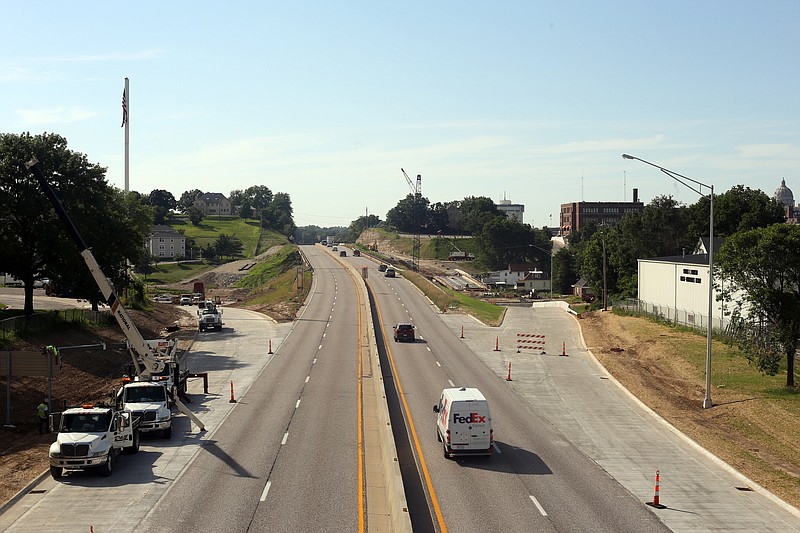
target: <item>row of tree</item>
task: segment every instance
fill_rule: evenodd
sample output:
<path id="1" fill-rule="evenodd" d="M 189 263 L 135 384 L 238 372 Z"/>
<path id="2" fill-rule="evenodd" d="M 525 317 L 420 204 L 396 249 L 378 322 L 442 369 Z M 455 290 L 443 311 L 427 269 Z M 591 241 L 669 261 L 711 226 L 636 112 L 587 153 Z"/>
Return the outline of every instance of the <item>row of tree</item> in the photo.
<path id="1" fill-rule="evenodd" d="M 293 235 L 296 229 L 293 217 L 293 210 L 289 194 L 279 192 L 274 194 L 266 185 L 255 185 L 243 190 L 237 189 L 230 192 L 228 199 L 242 218 L 257 219 L 261 221 L 262 227 L 276 230 L 287 237 Z M 153 207 L 155 224 L 164 224 L 169 218 L 172 211 L 179 211 L 187 214 L 192 224 L 199 225 L 204 217 L 203 212 L 194 205 L 197 198 L 205 194 L 199 189 L 193 189 L 183 192 L 178 200 L 168 191 L 157 188 L 142 198 L 143 202 Z"/>
<path id="2" fill-rule="evenodd" d="M 95 306 L 104 299 L 35 178 L 26 170 L 25 163 L 35 156 L 70 216 L 106 275 L 121 292 L 130 286 L 129 265 L 146 265 L 149 261 L 145 244 L 154 224 L 164 223 L 179 204 L 168 190 L 154 190 L 145 195 L 135 192 L 124 192 L 108 184 L 105 168 L 90 162 L 85 155 L 68 149 L 67 140 L 58 134 L 46 133 L 35 135 L 25 134 L 0 134 L 0 270 L 22 280 L 25 286 L 25 315 L 33 314 L 33 281 L 40 277 L 48 277 L 61 293 L 90 300 Z M 273 194 L 266 186 L 256 186 L 243 190 L 231 191 L 231 197 L 251 218 L 261 218 L 262 226 L 291 236 L 295 231 L 289 194 L 283 193 Z M 221 235 L 212 249 L 202 251 L 217 256 L 234 256 L 241 253 L 241 242 L 231 236 Z M 200 190 L 191 190 L 181 196 L 180 209 L 186 211 L 191 210 Z"/>

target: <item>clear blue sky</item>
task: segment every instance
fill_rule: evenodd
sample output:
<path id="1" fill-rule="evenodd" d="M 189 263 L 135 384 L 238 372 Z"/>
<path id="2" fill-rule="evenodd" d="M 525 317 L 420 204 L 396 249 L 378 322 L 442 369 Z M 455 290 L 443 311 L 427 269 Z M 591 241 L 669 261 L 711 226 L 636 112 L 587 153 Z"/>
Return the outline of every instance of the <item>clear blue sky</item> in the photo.
<path id="1" fill-rule="evenodd" d="M 410 191 L 400 167 L 413 178 L 422 173 L 422 193 L 433 203 L 479 196 L 525 204 L 525 223 L 557 226 L 560 203 L 576 201 L 617 201 L 630 198 L 634 186 L 645 203 L 666 193 L 687 204 L 695 203 L 698 196 L 647 165 L 620 158 L 624 151 L 714 186 L 718 193 L 740 184 L 772 194 L 782 178 L 800 195 L 800 1 L 749 1 L 385 2 L 44 2 L 5 2 L 0 20 L 0 132 L 60 133 L 71 147 L 107 169 L 110 184 L 124 187 L 124 129 L 120 127 L 124 77 L 130 77 L 130 135 L 131 189 L 144 193 L 163 188 L 177 196 L 190 189 L 225 193 L 257 184 L 291 195 L 297 225 L 344 226 L 367 212 L 381 217 Z"/>

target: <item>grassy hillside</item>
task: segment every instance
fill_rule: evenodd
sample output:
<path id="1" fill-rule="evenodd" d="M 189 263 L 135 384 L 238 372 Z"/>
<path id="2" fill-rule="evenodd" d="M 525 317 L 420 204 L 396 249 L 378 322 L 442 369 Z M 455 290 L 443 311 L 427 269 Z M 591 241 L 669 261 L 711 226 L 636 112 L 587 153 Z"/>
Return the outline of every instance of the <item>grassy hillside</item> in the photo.
<path id="1" fill-rule="evenodd" d="M 204 218 L 199 225 L 195 226 L 186 218 L 178 218 L 169 220 L 168 225 L 190 238 L 194 239 L 199 246 L 204 247 L 214 242 L 222 233 L 234 236 L 241 240 L 244 246 L 244 258 L 250 258 L 259 253 L 259 245 L 261 234 L 260 221 L 238 218 L 226 218 L 222 219 Z"/>

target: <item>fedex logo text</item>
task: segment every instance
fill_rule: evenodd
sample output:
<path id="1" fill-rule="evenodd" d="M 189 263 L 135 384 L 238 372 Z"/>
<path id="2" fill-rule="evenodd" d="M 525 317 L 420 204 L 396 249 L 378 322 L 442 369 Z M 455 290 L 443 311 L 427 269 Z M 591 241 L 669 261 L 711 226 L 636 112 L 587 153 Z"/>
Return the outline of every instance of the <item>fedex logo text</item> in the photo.
<path id="1" fill-rule="evenodd" d="M 467 416 L 462 416 L 457 413 L 453 413 L 453 423 L 465 423 L 469 424 L 476 423 L 485 423 L 485 416 L 479 415 L 476 413 L 471 413 Z"/>

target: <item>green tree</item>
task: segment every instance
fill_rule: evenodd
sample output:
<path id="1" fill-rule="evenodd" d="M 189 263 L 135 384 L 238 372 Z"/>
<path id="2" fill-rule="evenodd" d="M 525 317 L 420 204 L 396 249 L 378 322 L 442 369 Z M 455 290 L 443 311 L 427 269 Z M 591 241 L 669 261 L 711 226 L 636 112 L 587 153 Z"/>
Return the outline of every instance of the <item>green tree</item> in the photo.
<path id="1" fill-rule="evenodd" d="M 715 237 L 726 237 L 740 231 L 769 226 L 773 224 L 785 222 L 785 212 L 781 203 L 759 190 L 754 190 L 738 184 L 723 194 L 715 195 L 714 202 L 714 231 Z M 710 200 L 705 195 L 689 208 L 690 226 L 689 232 L 696 242 L 699 237 L 708 236 Z"/>
<path id="2" fill-rule="evenodd" d="M 144 243 L 152 222 L 152 212 L 141 204 L 137 195 L 109 187 L 105 180 L 105 169 L 88 161 L 85 155 L 69 150 L 66 139 L 56 134 L 0 134 L 0 210 L 4 229 L 0 234 L 0 270 L 11 273 L 25 283 L 25 315 L 33 314 L 33 279 L 43 273 L 62 289 L 68 289 L 78 297 L 87 298 L 96 306 L 102 298 L 82 259 L 34 177 L 29 174 L 24 164 L 34 156 L 39 160 L 42 170 L 106 275 L 120 290 L 127 285 L 127 262 L 137 263 L 144 252 Z"/>
<path id="3" fill-rule="evenodd" d="M 188 214 L 190 222 L 195 226 L 198 226 L 202 221 L 204 217 L 203 212 L 198 208 L 193 206 L 188 209 Z"/>
<path id="4" fill-rule="evenodd" d="M 154 208 L 154 224 L 164 224 L 168 217 L 170 210 L 175 209 L 177 203 L 173 195 L 169 191 L 158 189 L 150 191 L 146 198 L 146 203 Z"/>
<path id="5" fill-rule="evenodd" d="M 373 214 L 373 215 L 360 216 L 350 224 L 349 229 L 351 236 L 351 240 L 354 242 L 360 235 L 366 229 L 377 226 L 381 222 L 380 218 Z"/>
<path id="6" fill-rule="evenodd" d="M 244 249 L 242 241 L 238 237 L 224 233 L 221 233 L 213 243 L 213 248 L 216 254 L 221 257 L 233 257 L 242 255 Z"/>
<path id="7" fill-rule="evenodd" d="M 296 228 L 293 219 L 293 211 L 289 194 L 285 193 L 276 193 L 269 204 L 261 210 L 262 222 L 262 226 L 268 228 L 272 228 L 286 236 L 293 236 Z"/>
<path id="8" fill-rule="evenodd" d="M 549 234 L 545 237 L 542 231 L 504 216 L 500 216 L 490 220 L 474 238 L 477 246 L 476 259 L 482 265 L 491 270 L 507 267 L 510 263 L 519 263 L 536 262 L 542 271 L 549 271 L 551 244 L 549 240 Z"/>
<path id="9" fill-rule="evenodd" d="M 414 194 L 409 193 L 404 199 L 400 200 L 396 206 L 388 211 L 386 217 L 386 223 L 395 228 L 400 232 L 413 233 L 425 233 L 429 220 L 428 212 L 430 200 L 422 196 L 416 198 Z"/>
<path id="10" fill-rule="evenodd" d="M 735 315 L 750 340 L 743 346 L 762 371 L 773 374 L 777 372 L 775 354 L 780 353 L 785 357 L 787 372 L 786 387 L 794 387 L 794 364 L 800 333 L 800 225 L 775 224 L 764 228 L 757 228 L 733 234 L 727 238 L 715 259 L 715 268 L 725 282 L 723 296 L 735 305 Z"/>
<path id="11" fill-rule="evenodd" d="M 469 234 L 474 236 L 478 234 L 485 225 L 492 219 L 505 216 L 497 207 L 495 203 L 488 197 L 466 197 L 461 203 L 459 208 L 461 216 L 463 228 Z"/>
<path id="12" fill-rule="evenodd" d="M 183 192 L 182 194 L 177 202 L 177 207 L 183 211 L 188 213 L 190 209 L 194 206 L 194 201 L 204 193 L 198 189 L 194 189 Z"/>

